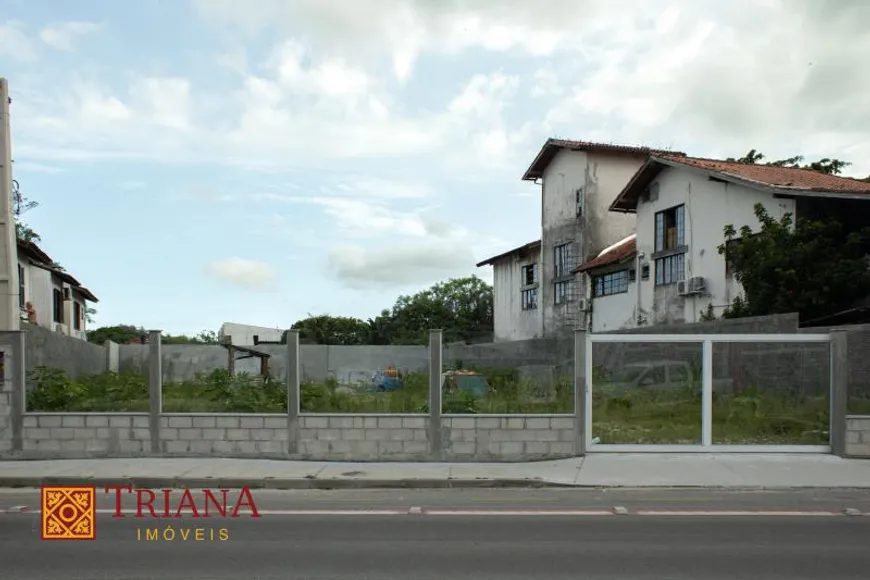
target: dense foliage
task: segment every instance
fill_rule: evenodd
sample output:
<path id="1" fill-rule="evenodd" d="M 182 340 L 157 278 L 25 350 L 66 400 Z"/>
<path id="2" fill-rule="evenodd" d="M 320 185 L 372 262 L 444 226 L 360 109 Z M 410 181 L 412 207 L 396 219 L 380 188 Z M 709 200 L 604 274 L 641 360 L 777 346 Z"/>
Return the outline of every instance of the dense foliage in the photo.
<path id="1" fill-rule="evenodd" d="M 725 257 L 736 279 L 743 288 L 744 296 L 738 297 L 722 316 L 732 318 L 794 312 L 815 314 L 835 306 L 844 306 L 870 294 L 870 271 L 866 257 L 870 240 L 870 228 L 848 232 L 834 219 L 819 220 L 799 219 L 795 223 L 790 213 L 777 220 L 769 216 L 761 204 L 756 204 L 755 215 L 761 225 L 760 230 L 754 231 L 746 225 L 738 231 L 731 225 L 724 227 L 725 241 L 718 249 Z"/>
<path id="2" fill-rule="evenodd" d="M 295 323 L 291 328 L 300 330 L 300 339 L 306 343 L 345 345 L 368 344 L 427 344 L 429 329 L 442 329 L 444 342 L 463 341 L 467 342 L 489 335 L 493 329 L 493 288 L 475 275 L 471 277 L 448 280 L 411 296 L 400 296 L 392 308 L 384 311 L 377 317 L 366 321 L 355 318 L 325 315 L 311 316 Z"/>

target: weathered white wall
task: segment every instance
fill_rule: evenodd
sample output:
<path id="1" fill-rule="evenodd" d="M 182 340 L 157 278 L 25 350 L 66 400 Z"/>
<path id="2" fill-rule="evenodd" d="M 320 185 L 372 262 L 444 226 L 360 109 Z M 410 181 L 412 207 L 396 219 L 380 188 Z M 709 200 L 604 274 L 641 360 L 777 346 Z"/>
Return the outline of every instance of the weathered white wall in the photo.
<path id="1" fill-rule="evenodd" d="M 220 333 L 223 336 L 231 336 L 231 344 L 238 345 L 254 345 L 254 336 L 256 335 L 260 341 L 280 341 L 285 329 L 263 327 L 234 323 L 225 323 L 221 326 Z"/>
<path id="2" fill-rule="evenodd" d="M 636 326 L 634 315 L 635 311 L 637 291 L 637 283 L 629 283 L 628 292 L 595 298 L 592 303 L 594 308 L 591 314 L 593 332 L 603 332 Z"/>
<path id="3" fill-rule="evenodd" d="M 539 250 L 530 251 L 527 257 L 521 258 L 510 256 L 493 263 L 494 284 L 494 342 L 502 342 L 538 338 L 542 337 L 541 296 L 540 281 L 538 281 L 538 309 L 522 310 L 522 291 L 525 287 L 521 268 L 526 265 L 538 264 L 538 278 L 541 270 L 540 263 L 541 254 Z"/>
<path id="4" fill-rule="evenodd" d="M 72 290 L 72 299 L 64 302 L 63 315 L 64 321 L 61 327 L 62 333 L 82 340 L 86 339 L 86 316 L 87 302 L 81 294 L 72 289 L 70 285 L 62 281 L 46 269 L 37 267 L 23 260 L 18 260 L 24 269 L 25 287 L 25 304 L 30 301 L 36 313 L 36 325 L 54 331 L 58 330 L 58 323 L 54 322 L 53 315 L 53 289 L 62 290 L 67 287 Z M 75 311 L 75 303 L 80 304 L 82 316 L 79 329 L 75 329 L 74 321 Z M 26 311 L 22 311 L 22 315 L 26 318 Z"/>
<path id="5" fill-rule="evenodd" d="M 29 284 L 25 291 L 28 298 L 36 312 L 36 325 L 53 330 L 54 330 L 52 299 L 52 290 L 58 286 L 54 283 L 50 272 L 44 269 L 35 267 L 29 264 L 25 266 L 25 276 Z"/>
<path id="6" fill-rule="evenodd" d="M 658 176 L 658 199 L 637 205 L 637 251 L 644 254 L 650 266 L 649 280 L 639 280 L 641 291 L 641 308 L 652 315 L 649 324 L 691 322 L 701 321 L 701 315 L 711 302 L 717 317 L 741 290 L 735 281 L 726 283 L 724 257 L 718 253 L 718 248 L 724 241 L 723 228 L 730 223 L 738 230 L 746 224 L 756 231 L 760 225 L 754 215 L 754 205 L 761 202 L 776 220 L 787 213 L 794 213 L 794 201 L 774 198 L 771 194 L 737 185 L 711 181 L 703 173 L 688 169 L 667 168 Z M 700 276 L 705 277 L 709 296 L 681 297 L 676 295 L 676 284 L 656 287 L 653 255 L 655 248 L 655 213 L 685 203 L 685 242 L 688 247 L 685 263 L 685 277 Z"/>
<path id="7" fill-rule="evenodd" d="M 544 336 L 550 336 L 571 331 L 575 325 L 585 327 L 587 322 L 575 305 L 556 305 L 554 298 L 555 246 L 574 242 L 574 267 L 586 261 L 608 246 L 634 232 L 635 217 L 629 214 L 625 215 L 607 211 L 610 205 L 645 160 L 645 156 L 562 150 L 544 171 L 542 189 L 542 244 L 541 291 L 539 296 Z M 578 299 L 585 294 L 586 276 L 571 277 L 575 287 L 573 293 Z M 583 214 L 578 220 L 576 216 L 576 191 L 579 187 L 584 189 Z"/>

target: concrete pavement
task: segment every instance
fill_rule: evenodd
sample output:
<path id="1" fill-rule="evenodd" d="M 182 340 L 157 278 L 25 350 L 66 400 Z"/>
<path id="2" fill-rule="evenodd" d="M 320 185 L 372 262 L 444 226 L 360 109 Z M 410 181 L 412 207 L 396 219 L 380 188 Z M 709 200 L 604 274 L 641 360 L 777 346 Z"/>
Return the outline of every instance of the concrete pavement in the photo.
<path id="1" fill-rule="evenodd" d="M 870 567 L 870 518 L 745 518 L 519 517 L 339 516 L 246 518 L 205 524 L 200 521 L 172 520 L 174 536 L 165 535 L 166 523 L 98 516 L 96 541 L 40 541 L 36 515 L 0 516 L 0 558 L 4 580 L 235 580 L 239 578 L 298 580 L 306 579 L 453 580 L 528 579 L 600 579 L 647 580 L 652 578 L 731 580 L 753 578 L 772 580 L 864 580 Z M 224 528 L 226 540 L 210 539 L 214 528 Z M 146 527 L 158 529 L 158 539 L 147 539 Z M 195 527 L 203 529 L 197 541 Z"/>
<path id="2" fill-rule="evenodd" d="M 583 458 L 523 463 L 355 463 L 209 458 L 148 458 L 69 460 L 28 460 L 0 462 L 0 487 L 32 487 L 54 483 L 103 485 L 126 482 L 138 487 L 240 487 L 284 489 L 546 487 L 681 487 L 746 489 L 833 488 L 870 489 L 870 460 L 844 459 L 829 455 L 789 454 L 636 454 L 591 454 Z"/>

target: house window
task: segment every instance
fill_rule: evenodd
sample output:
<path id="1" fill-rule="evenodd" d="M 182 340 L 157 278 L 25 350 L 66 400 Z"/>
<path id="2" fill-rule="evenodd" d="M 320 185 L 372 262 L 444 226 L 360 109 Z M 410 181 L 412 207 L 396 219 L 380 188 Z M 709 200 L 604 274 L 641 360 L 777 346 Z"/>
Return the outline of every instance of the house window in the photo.
<path id="1" fill-rule="evenodd" d="M 602 297 L 627 292 L 629 281 L 629 270 L 623 270 L 614 272 L 595 277 L 593 283 L 593 297 Z"/>
<path id="2" fill-rule="evenodd" d="M 684 278 L 685 270 L 685 254 L 681 253 L 661 258 L 656 260 L 656 285 L 666 285 L 676 283 Z"/>
<path id="3" fill-rule="evenodd" d="M 684 205 L 681 205 L 659 212 L 655 214 L 655 251 L 658 252 L 675 249 L 685 244 Z"/>
<path id="4" fill-rule="evenodd" d="M 536 264 L 531 264 L 522 266 L 522 284 L 525 286 L 534 285 L 537 281 L 537 275 Z"/>
<path id="5" fill-rule="evenodd" d="M 523 311 L 537 309 L 537 289 L 529 289 L 521 291 L 521 307 Z"/>
<path id="6" fill-rule="evenodd" d="M 74 316 L 73 321 L 75 330 L 81 330 L 82 326 L 83 316 L 83 311 L 82 304 L 76 301 L 74 304 Z"/>
<path id="7" fill-rule="evenodd" d="M 554 303 L 557 305 L 564 304 L 568 302 L 569 287 L 571 282 L 569 281 L 562 281 L 554 284 Z"/>
<path id="8" fill-rule="evenodd" d="M 569 248 L 570 244 L 562 244 L 554 248 L 554 277 L 559 278 L 568 275 L 570 262 L 569 257 Z"/>
<path id="9" fill-rule="evenodd" d="M 58 289 L 53 289 L 53 321 L 57 323 L 64 323 L 63 313 L 63 309 L 64 303 L 62 291 Z"/>
<path id="10" fill-rule="evenodd" d="M 19 306 L 22 310 L 26 308 L 25 291 L 25 271 L 23 267 L 18 263 L 19 293 Z"/>
<path id="11" fill-rule="evenodd" d="M 650 267 L 648 264 L 644 264 L 641 269 L 641 279 L 644 280 L 649 280 L 650 276 Z"/>

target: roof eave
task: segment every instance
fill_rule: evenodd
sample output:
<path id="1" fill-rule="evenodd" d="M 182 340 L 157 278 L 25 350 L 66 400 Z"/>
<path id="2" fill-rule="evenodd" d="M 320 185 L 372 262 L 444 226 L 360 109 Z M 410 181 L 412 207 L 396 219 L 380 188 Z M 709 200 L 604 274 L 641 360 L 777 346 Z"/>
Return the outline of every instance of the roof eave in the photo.
<path id="1" fill-rule="evenodd" d="M 555 155 L 554 150 L 558 150 L 563 147 L 557 144 L 550 137 L 541 148 L 539 152 L 522 177 L 522 181 L 534 181 L 542 177 L 546 167 Z M 538 167 L 543 161 L 545 167 Z M 544 162 L 545 156 L 550 157 Z"/>
<path id="2" fill-rule="evenodd" d="M 666 161 L 653 156 L 650 156 L 647 160 L 637 171 L 623 189 L 617 196 L 608 208 L 610 212 L 635 213 L 637 209 L 637 202 L 643 190 L 659 173 L 664 168 L 663 165 L 672 165 Z"/>
<path id="3" fill-rule="evenodd" d="M 480 267 L 490 265 L 494 265 L 494 262 L 504 259 L 512 255 L 527 251 L 532 251 L 541 247 L 541 240 L 528 243 L 487 259 L 476 264 L 476 267 Z"/>

